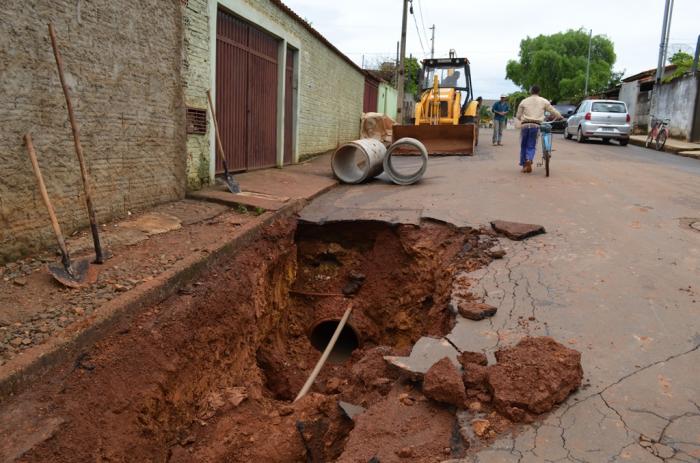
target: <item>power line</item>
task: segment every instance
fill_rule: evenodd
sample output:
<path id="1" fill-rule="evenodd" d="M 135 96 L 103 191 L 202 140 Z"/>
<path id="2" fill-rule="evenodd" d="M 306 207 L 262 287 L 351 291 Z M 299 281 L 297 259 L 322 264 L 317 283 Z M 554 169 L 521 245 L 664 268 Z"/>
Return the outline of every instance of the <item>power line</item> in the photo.
<path id="1" fill-rule="evenodd" d="M 411 15 L 413 19 L 416 30 L 420 45 L 421 48 L 424 56 L 426 55 L 425 48 L 422 40 L 421 35 L 416 18 L 416 16 L 413 11 L 412 4 L 412 0 L 411 1 L 411 10 L 410 8 Z"/>
<path id="2" fill-rule="evenodd" d="M 424 34 L 423 36 L 425 39 L 426 45 L 429 41 L 427 34 L 427 31 L 425 25 L 425 23 L 422 11 L 421 0 L 417 0 L 419 13 L 420 15 L 420 20 L 422 28 Z"/>

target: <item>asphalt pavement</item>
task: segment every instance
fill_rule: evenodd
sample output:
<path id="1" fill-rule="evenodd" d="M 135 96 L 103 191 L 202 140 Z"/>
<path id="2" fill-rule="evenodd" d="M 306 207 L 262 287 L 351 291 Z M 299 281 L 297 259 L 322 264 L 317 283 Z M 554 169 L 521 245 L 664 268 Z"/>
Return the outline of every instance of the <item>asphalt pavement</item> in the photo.
<path id="1" fill-rule="evenodd" d="M 448 339 L 461 350 L 481 350 L 488 354 L 527 335 L 547 335 L 581 352 L 586 384 L 542 421 L 525 427 L 515 436 L 503 437 L 465 462 L 692 462 L 700 462 L 700 233 L 689 225 L 700 220 L 700 161 L 661 153 L 639 147 L 595 142 L 580 144 L 555 135 L 551 177 L 545 179 L 543 166 L 528 175 L 519 172 L 517 131 L 505 131 L 504 147 L 491 147 L 489 130 L 482 130 L 481 143 L 474 157 L 431 157 L 426 175 L 418 185 L 400 187 L 380 178 L 363 185 L 342 185 L 319 197 L 301 213 L 302 219 L 314 221 L 373 219 L 412 223 L 431 217 L 459 225 L 482 226 L 496 219 L 541 224 L 548 232 L 523 242 L 501 241 L 508 254 L 472 276 L 475 290 L 499 310 L 493 319 L 476 322 L 460 318 Z M 409 167 L 416 159 L 401 159 Z"/>

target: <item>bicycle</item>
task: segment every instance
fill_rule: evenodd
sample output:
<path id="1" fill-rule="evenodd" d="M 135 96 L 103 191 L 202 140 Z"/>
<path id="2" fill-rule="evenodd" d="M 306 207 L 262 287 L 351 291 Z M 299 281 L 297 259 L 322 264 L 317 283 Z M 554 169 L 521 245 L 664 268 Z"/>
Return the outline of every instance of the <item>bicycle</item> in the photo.
<path id="1" fill-rule="evenodd" d="M 668 131 L 668 127 L 670 123 L 670 119 L 660 119 L 652 117 L 652 129 L 650 130 L 645 143 L 645 147 L 648 148 L 653 141 L 655 141 L 655 149 L 658 151 L 662 151 L 664 147 L 669 134 Z"/>
<path id="2" fill-rule="evenodd" d="M 552 125 L 544 121 L 540 126 L 541 139 L 542 149 L 542 161 L 537 165 L 541 167 L 544 163 L 545 169 L 546 177 L 549 177 L 550 173 L 550 163 L 552 148 L 552 135 L 551 133 Z"/>

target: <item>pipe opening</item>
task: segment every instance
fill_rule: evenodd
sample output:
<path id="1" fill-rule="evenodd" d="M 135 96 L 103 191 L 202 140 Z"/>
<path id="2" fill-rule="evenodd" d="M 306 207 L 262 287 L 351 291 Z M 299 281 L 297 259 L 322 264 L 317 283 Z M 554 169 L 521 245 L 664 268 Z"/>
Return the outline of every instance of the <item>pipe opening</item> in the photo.
<path id="1" fill-rule="evenodd" d="M 349 359 L 353 351 L 359 347 L 359 338 L 353 327 L 347 322 L 340 334 L 336 343 L 327 360 L 332 363 L 339 364 L 344 362 Z M 323 321 L 314 326 L 309 336 L 312 346 L 320 352 L 323 352 L 330 341 L 340 321 L 340 320 L 333 319 Z"/>
<path id="2" fill-rule="evenodd" d="M 356 183 L 366 178 L 369 167 L 369 161 L 367 156 L 359 147 L 349 144 L 339 148 L 334 155 L 333 159 L 335 171 L 342 181 L 349 183 Z"/>

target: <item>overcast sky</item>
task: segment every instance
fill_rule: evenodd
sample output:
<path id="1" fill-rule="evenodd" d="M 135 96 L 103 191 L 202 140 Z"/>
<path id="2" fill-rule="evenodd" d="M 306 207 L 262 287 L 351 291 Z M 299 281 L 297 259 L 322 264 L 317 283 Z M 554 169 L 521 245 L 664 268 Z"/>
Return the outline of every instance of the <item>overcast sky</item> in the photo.
<path id="1" fill-rule="evenodd" d="M 665 0 L 588 0 L 584 1 L 504 0 L 413 0 L 416 23 L 409 14 L 408 23 L 407 53 L 421 58 L 430 52 L 430 26 L 436 24 L 435 57 L 447 56 L 449 49 L 454 48 L 459 56 L 470 58 L 475 94 L 491 98 L 517 89 L 511 82 L 505 79 L 505 67 L 508 59 L 517 59 L 520 40 L 526 37 L 580 28 L 593 29 L 594 34 L 606 35 L 613 41 L 617 55 L 616 70 L 624 70 L 627 76 L 656 66 Z M 354 61 L 361 65 L 363 54 L 366 62 L 373 62 L 383 57 L 392 58 L 396 53 L 396 43 L 400 38 L 402 0 L 283 0 L 289 6 Z M 700 28 L 700 0 L 675 0 L 670 40 L 672 49 L 682 48 L 693 54 Z M 418 29 L 423 42 L 423 50 L 419 41 Z"/>

